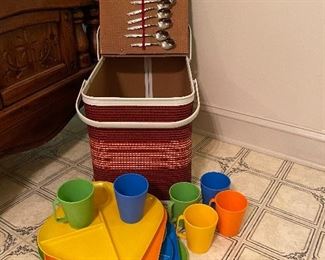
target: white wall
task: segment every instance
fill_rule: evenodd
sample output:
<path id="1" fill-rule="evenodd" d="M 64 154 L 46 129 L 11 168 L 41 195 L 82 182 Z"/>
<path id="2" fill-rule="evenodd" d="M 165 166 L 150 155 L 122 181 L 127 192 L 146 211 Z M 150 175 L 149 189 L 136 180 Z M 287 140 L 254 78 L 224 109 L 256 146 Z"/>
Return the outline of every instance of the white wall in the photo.
<path id="1" fill-rule="evenodd" d="M 264 133 L 256 126 L 262 126 L 295 135 L 299 138 L 313 139 L 313 145 L 305 148 L 312 149 L 315 140 L 322 146 L 325 141 L 325 1 L 319 0 L 192 0 L 192 23 L 195 40 L 195 55 L 194 66 L 200 83 L 203 108 L 209 115 L 201 116 L 197 122 L 196 127 L 208 133 L 255 146 L 254 140 L 241 136 L 228 134 L 234 129 L 223 129 L 220 125 L 223 117 L 250 123 L 255 135 Z M 285 154 L 289 156 L 307 160 L 318 164 L 325 165 L 325 147 L 318 148 L 319 152 L 315 154 L 304 155 L 300 149 L 291 152 L 283 150 L 280 146 L 273 147 L 269 140 L 257 145 L 263 149 Z M 306 146 L 306 140 L 296 140 Z M 268 140 L 268 135 L 263 137 Z"/>

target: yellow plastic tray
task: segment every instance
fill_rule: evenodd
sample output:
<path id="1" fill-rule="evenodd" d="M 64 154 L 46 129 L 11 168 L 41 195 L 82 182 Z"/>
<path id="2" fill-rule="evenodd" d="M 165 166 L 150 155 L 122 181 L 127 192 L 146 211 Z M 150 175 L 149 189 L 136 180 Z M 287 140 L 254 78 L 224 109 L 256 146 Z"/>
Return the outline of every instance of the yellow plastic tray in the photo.
<path id="1" fill-rule="evenodd" d="M 72 228 L 67 224 L 57 223 L 53 216 L 47 219 L 40 229 L 38 236 L 38 243 L 41 256 L 45 259 L 52 259 L 69 260 L 76 259 L 80 260 L 87 259 L 101 260 L 108 259 L 113 260 L 118 259 L 125 260 L 142 259 L 153 239 L 164 217 L 164 208 L 160 201 L 149 193 L 146 200 L 143 220 L 135 224 L 129 224 L 125 223 L 120 219 L 113 189 L 112 183 L 106 182 L 94 182 L 96 187 L 94 199 L 98 213 L 91 225 L 86 228 L 77 230 Z"/>

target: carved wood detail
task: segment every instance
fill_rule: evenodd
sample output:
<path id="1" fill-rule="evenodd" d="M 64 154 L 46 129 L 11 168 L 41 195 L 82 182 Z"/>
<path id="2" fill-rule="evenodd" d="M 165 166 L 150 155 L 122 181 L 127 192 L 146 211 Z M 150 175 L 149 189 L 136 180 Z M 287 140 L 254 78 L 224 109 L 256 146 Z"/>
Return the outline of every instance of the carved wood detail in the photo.
<path id="1" fill-rule="evenodd" d="M 36 74 L 61 63 L 61 58 L 58 35 L 58 29 L 57 24 L 53 23 L 36 25 L 17 30 L 3 34 L 0 38 L 0 86 L 5 87 L 22 80 L 32 75 Z"/>
<path id="2" fill-rule="evenodd" d="M 5 154 L 23 151 L 40 145 L 48 141 L 58 133 L 75 113 L 74 102 L 79 91 L 81 82 L 88 76 L 93 67 L 93 61 L 91 57 L 95 53 L 93 40 L 98 22 L 98 6 L 95 0 L 48 0 L 44 1 L 24 0 L 15 1 L 9 0 L 2 0 L 0 14 L 0 147 L 0 157 Z"/>

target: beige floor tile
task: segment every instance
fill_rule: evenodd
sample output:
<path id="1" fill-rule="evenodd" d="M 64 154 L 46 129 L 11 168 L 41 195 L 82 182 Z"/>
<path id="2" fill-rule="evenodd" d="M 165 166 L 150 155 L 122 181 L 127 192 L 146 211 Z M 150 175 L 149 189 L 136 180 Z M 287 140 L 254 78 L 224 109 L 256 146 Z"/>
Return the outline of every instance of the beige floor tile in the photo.
<path id="1" fill-rule="evenodd" d="M 201 134 L 193 133 L 192 136 L 192 147 L 195 148 L 204 138 L 205 140 L 205 136 L 199 135 Z"/>
<path id="2" fill-rule="evenodd" d="M 25 186 L 17 181 L 11 179 L 3 175 L 0 175 L 0 206 L 8 202 L 13 200 L 29 190 L 31 189 L 26 186 Z"/>
<path id="3" fill-rule="evenodd" d="M 28 244 L 23 242 L 15 248 L 14 249 L 3 256 L 2 260 L 39 260 L 39 256 L 37 251 Z"/>
<path id="4" fill-rule="evenodd" d="M 241 236 L 249 224 L 250 220 L 252 219 L 256 212 L 258 208 L 257 206 L 253 205 L 250 203 L 247 208 L 240 231 L 238 235 L 239 236 Z"/>
<path id="5" fill-rule="evenodd" d="M 65 144 L 58 146 L 55 150 L 54 148 L 54 153 L 59 157 L 60 157 L 69 161 L 75 162 L 81 159 L 87 155 L 91 153 L 90 152 L 89 144 L 83 141 L 74 139 L 70 141 L 72 142 L 64 143 Z"/>
<path id="6" fill-rule="evenodd" d="M 66 127 L 63 129 L 73 133 L 78 133 L 83 132 L 87 130 L 87 128 L 86 124 L 81 121 L 78 116 L 74 116 L 70 121 Z"/>
<path id="7" fill-rule="evenodd" d="M 252 151 L 250 151 L 248 155 L 243 159 L 244 163 L 246 163 L 250 170 L 251 169 L 255 169 L 253 170 L 264 172 L 275 176 L 280 168 L 283 162 L 283 160 L 273 157 L 260 153 Z"/>
<path id="8" fill-rule="evenodd" d="M 66 132 L 68 131 L 62 131 L 58 134 L 48 142 L 41 147 L 44 149 L 48 149 L 58 145 L 58 144 L 63 143 L 69 140 L 70 135 Z"/>
<path id="9" fill-rule="evenodd" d="M 227 166 L 227 165 L 220 162 L 203 157 L 199 155 L 194 155 L 193 159 L 192 160 L 192 177 L 193 177 L 197 180 L 199 180 L 202 175 L 207 172 L 212 171 L 216 171 L 223 172 Z"/>
<path id="10" fill-rule="evenodd" d="M 30 195 L 29 197 L 25 198 L 9 208 L 8 208 L 1 213 L 0 217 L 4 222 L 7 226 L 14 230 L 22 236 L 27 236 L 31 235 L 46 218 L 52 213 L 52 209 L 51 200 L 40 195 L 35 193 Z"/>
<path id="11" fill-rule="evenodd" d="M 245 157 L 239 158 L 245 150 L 238 146 L 210 139 L 198 134 L 192 133 L 193 147 L 200 149 L 193 154 L 192 174 L 194 183 L 199 184 L 199 179 L 202 174 L 209 171 L 227 171 L 232 181 L 232 188 L 240 191 L 251 200 L 239 235 L 232 239 L 217 235 L 209 252 L 202 255 L 197 255 L 190 252 L 190 259 L 207 260 L 228 259 L 255 260 L 284 259 L 307 260 L 307 248 L 309 254 L 313 250 L 311 256 L 313 260 L 320 260 L 325 259 L 324 230 L 318 235 L 311 249 L 311 240 L 314 233 L 313 225 L 318 224 L 321 218 L 325 228 L 325 221 L 321 216 L 322 204 L 325 199 L 325 172 L 319 171 L 296 164 L 282 177 L 285 182 L 276 183 L 275 178 L 283 165 L 284 160 L 253 151 L 248 152 Z M 52 212 L 51 202 L 58 188 L 64 181 L 75 178 L 91 179 L 92 163 L 90 155 L 86 125 L 75 116 L 66 128 L 47 144 L 34 150 L 0 159 L 0 169 L 7 171 L 8 176 L 0 173 L 0 259 L 18 259 L 29 260 L 38 259 L 36 247 L 36 235 L 40 225 Z M 34 185 L 29 184 L 22 180 L 28 180 L 41 187 L 42 194 L 30 191 Z M 266 197 L 270 199 L 260 215 L 256 215 L 259 207 L 263 206 L 258 204 L 266 201 Z M 70 169 L 65 168 L 76 163 L 79 165 Z M 237 253 L 233 255 L 234 247 L 239 248 Z M 272 207 L 272 212 L 267 210 Z M 60 157 L 55 159 L 53 155 Z M 17 175 L 17 179 L 11 177 Z"/>
<path id="12" fill-rule="evenodd" d="M 25 239 L 25 241 L 35 248 L 37 248 L 38 247 L 37 242 L 37 235 L 39 231 L 39 227 L 34 233 Z"/>
<path id="13" fill-rule="evenodd" d="M 89 141 L 89 137 L 87 132 L 83 132 L 79 134 L 78 137 L 82 140 L 88 143 Z"/>
<path id="14" fill-rule="evenodd" d="M 275 195 L 269 204 L 269 206 L 278 210 L 284 213 L 309 221 L 310 223 L 317 224 L 321 213 L 322 212 L 323 206 L 317 199 L 316 195 L 311 192 L 289 186 L 284 184 L 280 184 L 279 187 L 275 193 Z"/>
<path id="15" fill-rule="evenodd" d="M 219 158 L 226 158 L 233 159 L 237 157 L 238 157 L 241 147 L 234 145 L 226 143 L 220 141 L 215 139 L 211 139 L 208 143 L 207 145 L 200 149 L 200 152 L 205 153 L 211 156 L 213 156 Z"/>
<path id="16" fill-rule="evenodd" d="M 325 232 L 321 232 L 318 239 L 317 240 L 315 251 L 313 253 L 313 260 L 320 260 L 325 259 Z"/>
<path id="17" fill-rule="evenodd" d="M 42 189 L 44 189 L 53 193 L 56 194 L 57 191 L 61 184 L 63 184 L 65 181 L 77 178 L 81 178 L 90 180 L 91 178 L 90 176 L 79 170 L 74 168 L 75 169 L 71 169 L 63 174 L 59 177 L 52 180 L 48 183 L 42 186 Z"/>
<path id="18" fill-rule="evenodd" d="M 37 184 L 58 173 L 68 167 L 69 165 L 63 163 L 52 158 L 42 156 L 34 159 L 25 163 L 21 164 L 18 169 L 13 172 L 13 174 L 17 174 L 19 176 L 32 182 Z"/>
<path id="19" fill-rule="evenodd" d="M 211 247 L 207 253 L 203 254 L 196 254 L 192 252 L 189 249 L 189 259 L 194 260 L 218 260 L 225 259 L 227 255 L 231 252 L 231 250 L 235 244 L 234 240 L 231 240 L 218 235 L 216 235 L 212 244 Z M 183 240 L 185 244 L 187 242 Z"/>
<path id="20" fill-rule="evenodd" d="M 84 160 L 80 163 L 78 164 L 90 170 L 93 170 L 92 159 L 90 155 L 89 157 Z"/>
<path id="21" fill-rule="evenodd" d="M 293 164 L 293 165 L 288 174 L 286 174 L 285 179 L 291 182 L 302 185 L 303 186 L 314 189 L 325 187 L 325 172 L 314 169 L 297 164 Z"/>
<path id="22" fill-rule="evenodd" d="M 253 242 L 257 244 L 262 247 L 267 248 L 272 251 L 289 259 L 301 259 L 299 258 L 294 258 L 305 254 L 305 252 L 308 248 L 313 235 L 314 231 L 313 229 L 294 221 L 284 218 L 269 212 L 263 212 L 262 216 L 257 222 L 249 236 L 249 241 Z"/>
<path id="23" fill-rule="evenodd" d="M 264 260 L 277 259 L 273 256 L 271 256 L 257 250 L 257 249 L 249 247 L 245 245 L 244 244 L 234 258 L 236 260 Z"/>
<path id="24" fill-rule="evenodd" d="M 12 234 L 8 231 L 4 229 L 0 226 L 0 258 L 20 242 L 22 241 L 14 235 Z"/>
<path id="25" fill-rule="evenodd" d="M 230 172 L 229 176 L 231 180 L 231 188 L 235 190 L 239 191 L 252 200 L 261 203 L 268 193 L 269 190 L 273 183 L 273 181 L 267 178 L 260 175 L 258 175 L 248 171 L 240 171 L 238 172 Z"/>
<path id="26" fill-rule="evenodd" d="M 6 156 L 0 159 L 0 167 L 9 170 L 17 168 L 20 164 L 30 159 L 36 155 L 37 154 L 32 151 L 27 152 L 21 153 Z"/>

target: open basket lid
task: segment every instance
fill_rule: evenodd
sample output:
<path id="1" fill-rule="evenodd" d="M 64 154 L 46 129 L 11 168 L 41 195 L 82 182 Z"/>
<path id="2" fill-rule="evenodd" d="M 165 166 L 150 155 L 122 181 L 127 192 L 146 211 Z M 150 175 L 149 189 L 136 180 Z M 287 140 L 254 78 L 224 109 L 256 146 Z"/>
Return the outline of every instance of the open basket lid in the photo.
<path id="1" fill-rule="evenodd" d="M 188 0 L 176 0 L 175 4 L 170 8 L 171 14 L 172 27 L 166 30 L 170 36 L 175 42 L 175 47 L 169 50 L 165 50 L 160 46 L 148 46 L 144 48 L 142 46 L 143 42 L 142 37 L 143 33 L 150 35 L 154 34 L 159 30 L 158 26 L 146 27 L 143 32 L 142 28 L 135 30 L 128 30 L 128 27 L 135 26 L 142 26 L 142 20 L 135 24 L 128 24 L 128 21 L 133 19 L 142 18 L 141 13 L 136 15 L 131 16 L 127 15 L 129 12 L 149 8 L 153 9 L 146 12 L 144 16 L 157 16 L 157 2 L 160 0 L 144 0 L 144 6 L 141 4 L 143 0 L 100 0 L 100 54 L 104 56 L 117 56 L 121 55 L 132 56 L 185 56 L 189 55 L 190 49 L 188 26 L 189 21 L 188 14 Z M 158 25 L 158 19 L 157 17 L 144 20 L 144 23 L 148 25 Z M 145 37 L 145 43 L 160 43 L 153 37 Z M 139 38 L 127 38 L 125 34 L 140 34 Z M 140 47 L 131 47 L 135 43 L 139 43 Z M 132 1 L 138 1 L 139 4 L 131 4 Z"/>

